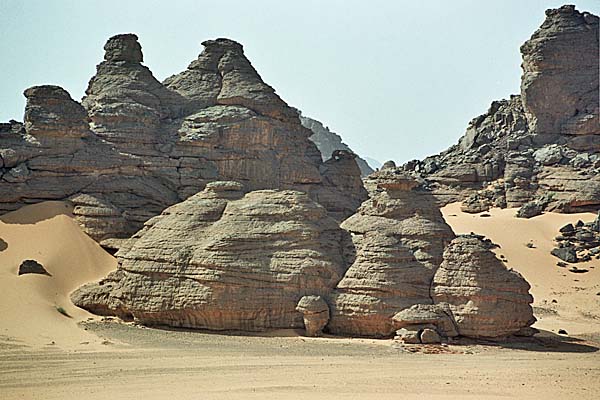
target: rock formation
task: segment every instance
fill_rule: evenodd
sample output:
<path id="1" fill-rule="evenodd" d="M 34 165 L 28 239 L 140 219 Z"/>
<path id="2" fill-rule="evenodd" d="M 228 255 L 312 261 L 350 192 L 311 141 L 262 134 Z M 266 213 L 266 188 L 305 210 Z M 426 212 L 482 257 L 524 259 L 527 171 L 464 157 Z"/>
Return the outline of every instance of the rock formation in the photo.
<path id="1" fill-rule="evenodd" d="M 577 11 L 572 5 L 546 11 L 546 19 L 542 25 L 521 48 L 523 73 L 521 81 L 521 94 L 510 99 L 493 102 L 488 112 L 472 120 L 459 143 L 438 155 L 406 164 L 402 169 L 427 179 L 440 205 L 464 199 L 464 212 L 479 212 L 494 206 L 518 207 L 535 200 L 543 209 L 570 212 L 600 208 L 600 123 L 598 70 L 599 66 L 598 17 Z M 526 217 L 532 215 L 533 205 L 520 214 Z"/>
<path id="2" fill-rule="evenodd" d="M 258 331 L 271 328 L 299 328 L 304 326 L 302 313 L 296 310 L 297 305 L 305 312 L 326 316 L 319 297 L 328 294 L 343 275 L 345 262 L 339 244 L 346 233 L 338 227 L 338 223 L 327 215 L 327 210 L 310 199 L 305 193 L 287 190 L 260 190 L 244 194 L 241 184 L 234 182 L 212 182 L 201 192 L 180 203 L 166 209 L 161 215 L 151 219 L 118 253 L 119 267 L 104 280 L 84 286 L 73 294 L 72 299 L 76 305 L 98 314 L 116 315 L 146 324 L 219 330 Z M 316 334 L 322 327 L 308 316 L 307 333 Z"/>
<path id="3" fill-rule="evenodd" d="M 366 185 L 370 192 L 370 199 L 363 203 L 356 214 L 344 221 L 341 226 L 350 232 L 355 250 L 354 261 L 330 298 L 331 320 L 327 328 L 333 333 L 364 336 L 389 336 L 394 332 L 392 317 L 398 312 L 415 304 L 431 304 L 430 287 L 434 273 L 441 263 L 444 249 L 454 236 L 451 229 L 445 222 L 430 193 L 420 187 L 414 179 L 390 168 L 375 173 L 367 178 Z"/>
<path id="4" fill-rule="evenodd" d="M 593 258 L 600 259 L 600 213 L 593 222 L 585 223 L 581 220 L 574 224 L 570 223 L 560 228 L 560 233 L 555 238 L 557 245 L 550 253 L 567 263 L 576 263 L 589 261 Z M 571 266 L 571 272 L 581 272 L 585 270 Z M 558 266 L 568 266 L 563 263 Z"/>
<path id="5" fill-rule="evenodd" d="M 394 331 L 406 341 L 413 343 L 430 343 L 459 335 L 471 337 L 502 337 L 517 333 L 526 334 L 528 328 L 534 321 L 528 283 L 516 272 L 507 270 L 491 251 L 492 243 L 478 236 L 463 236 L 456 238 L 442 217 L 431 193 L 414 179 L 396 169 L 390 168 L 372 174 L 365 182 L 370 192 L 370 199 L 363 203 L 356 214 L 344 221 L 341 226 L 351 234 L 353 245 L 347 258 L 353 262 L 330 296 L 331 319 L 326 329 L 333 333 L 356 336 L 390 337 Z"/>
<path id="6" fill-rule="evenodd" d="M 147 221 L 145 227 L 124 243 L 118 253 L 119 268 L 100 282 L 87 284 L 73 293 L 72 300 L 77 305 L 99 315 L 115 315 L 145 324 L 218 330 L 257 331 L 274 328 L 304 328 L 309 336 L 319 335 L 323 328 L 330 333 L 357 336 L 387 337 L 403 329 L 407 332 L 403 337 L 419 343 L 432 343 L 451 336 L 491 337 L 506 336 L 526 328 L 533 322 L 527 284 L 518 274 L 507 271 L 491 252 L 486 242 L 477 237 L 456 239 L 436 206 L 432 195 L 411 177 L 387 168 L 372 175 L 366 181 L 372 197 L 362 204 L 357 213 L 339 225 L 324 208 L 302 192 L 287 190 L 261 190 L 245 193 L 240 182 L 210 182 L 202 192 L 164 210 L 162 214 Z"/>
<path id="7" fill-rule="evenodd" d="M 318 148 L 324 162 L 332 158 L 332 155 L 336 150 L 340 150 L 353 153 L 349 146 L 343 142 L 341 137 L 336 133 L 331 131 L 320 122 L 311 118 L 304 116 L 300 114 L 300 119 L 303 126 L 311 130 L 313 133 L 309 138 Z M 365 177 L 374 172 L 373 168 L 361 157 L 356 157 L 356 161 L 363 177 Z"/>
<path id="8" fill-rule="evenodd" d="M 354 212 L 366 196 L 354 157 L 335 157 L 324 163 L 317 148 L 309 139 L 312 133 L 301 125 L 297 112 L 280 99 L 272 88 L 264 83 L 245 56 L 241 45 L 231 40 L 220 39 L 203 42 L 205 49 L 186 71 L 159 82 L 143 64 L 141 47 L 134 34 L 124 34 L 111 37 L 106 44 L 104 60 L 98 65 L 96 75 L 91 79 L 81 104 L 73 100 L 64 89 L 54 86 L 37 86 L 24 91 L 27 98 L 24 125 L 14 121 L 0 125 L 0 211 L 13 210 L 25 204 L 46 200 L 72 200 L 76 217 L 87 233 L 105 246 L 118 248 L 121 242 L 142 227 L 143 223 L 169 206 L 181 201 L 203 189 L 207 183 L 220 179 L 234 179 L 243 183 L 247 190 L 278 188 L 302 190 L 328 209 L 332 216 L 341 220 Z"/>
<path id="9" fill-rule="evenodd" d="M 488 248 L 474 239 L 456 238 L 443 219 L 427 182 L 402 173 L 391 161 L 366 179 L 367 195 L 354 152 L 336 148 L 325 162 L 316 146 L 309 139 L 313 132 L 302 126 L 297 111 L 287 105 L 260 77 L 245 57 L 241 45 L 225 38 L 203 42 L 205 49 L 186 70 L 159 83 L 143 63 L 143 55 L 135 34 L 110 37 L 104 55 L 80 105 L 60 86 L 38 86 L 26 90 L 27 104 L 23 124 L 14 121 L 0 125 L 0 209 L 5 210 L 44 200 L 69 199 L 74 205 L 73 213 L 88 235 L 116 251 L 120 267 L 99 283 L 89 283 L 72 295 L 75 304 L 95 313 L 136 320 L 143 324 L 221 330 L 257 331 L 274 328 L 305 328 L 308 335 L 318 335 L 322 329 L 337 334 L 390 337 L 398 328 L 419 343 L 431 343 L 456 334 L 478 337 L 494 337 L 517 333 L 531 323 L 527 284 L 497 261 Z M 502 192 L 507 203 L 529 198 L 538 188 L 529 183 L 528 176 L 567 158 L 566 142 L 509 157 L 495 148 L 499 140 L 518 149 L 524 144 L 510 142 L 516 129 L 536 144 L 534 130 L 543 123 L 530 124 L 519 97 L 495 104 L 489 114 L 473 123 L 473 137 L 462 140 L 461 148 L 487 157 L 483 166 L 426 162 L 422 167 L 436 191 L 455 182 L 477 189 L 483 176 L 492 180 L 503 177 L 511 189 Z M 473 206 L 498 199 L 494 190 L 473 200 Z M 585 157 L 578 154 L 578 165 L 586 165 Z"/>
<path id="10" fill-rule="evenodd" d="M 431 292 L 434 304 L 445 305 L 449 308 L 459 335 L 477 338 L 492 338 L 508 336 L 522 332 L 535 322 L 531 305 L 533 299 L 529 292 L 530 286 L 520 274 L 513 270 L 508 270 L 498 258 L 490 251 L 492 244 L 475 235 L 457 236 L 444 251 L 444 261 L 434 275 Z"/>
<path id="11" fill-rule="evenodd" d="M 529 293 L 530 286 L 516 271 L 506 269 L 503 263 L 490 251 L 492 243 L 476 235 L 463 235 L 454 239 L 444 251 L 443 262 L 434 275 L 431 287 L 431 299 L 433 304 L 416 304 L 395 314 L 392 322 L 399 339 L 406 343 L 436 343 L 445 338 L 460 336 L 476 338 L 500 338 L 512 335 L 531 335 L 536 331 L 529 326 L 535 322 L 531 305 L 533 299 Z"/>
<path id="12" fill-rule="evenodd" d="M 547 140 L 553 142 L 557 140 L 551 137 L 559 134 L 566 136 L 568 146 L 580 150 L 600 150 L 600 130 L 600 106 L 598 99 L 599 73 L 598 75 L 599 53 L 598 17 L 585 12 L 579 13 L 572 4 L 556 9 L 546 10 L 546 19 L 542 25 L 521 48 L 523 56 L 523 73 L 521 85 L 523 104 L 528 121 L 530 130 L 538 135 L 551 135 Z"/>
<path id="13" fill-rule="evenodd" d="M 328 304 L 326 302 L 321 296 L 303 296 L 297 304 L 296 310 L 303 314 L 303 318 L 306 334 L 308 336 L 319 336 L 322 332 L 323 328 L 327 325 L 330 316 Z"/>

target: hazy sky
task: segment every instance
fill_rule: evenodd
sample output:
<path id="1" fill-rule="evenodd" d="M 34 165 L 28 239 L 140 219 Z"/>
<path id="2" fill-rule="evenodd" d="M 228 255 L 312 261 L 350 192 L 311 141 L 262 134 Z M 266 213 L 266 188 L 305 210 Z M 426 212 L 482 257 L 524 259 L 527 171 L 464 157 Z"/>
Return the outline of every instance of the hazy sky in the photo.
<path id="1" fill-rule="evenodd" d="M 118 33 L 134 32 L 140 37 L 145 63 L 159 80 L 181 71 L 200 53 L 202 40 L 227 36 L 242 43 L 246 54 L 266 82 L 270 84 L 285 101 L 322 122 L 340 135 L 359 154 L 383 161 L 391 159 L 401 162 L 439 152 L 455 142 L 463 133 L 469 120 L 487 110 L 490 102 L 518 92 L 521 72 L 519 47 L 544 20 L 544 9 L 561 6 L 562 1 L 536 0 L 326 1 L 307 0 L 297 1 L 270 0 L 150 1 L 103 0 L 99 1 L 0 0 L 0 121 L 22 120 L 25 100 L 21 92 L 28 87 L 41 84 L 57 84 L 68 90 L 74 99 L 80 100 L 89 80 L 103 56 L 103 46 L 107 38 Z M 578 9 L 600 14 L 600 0 L 574 1 Z"/>

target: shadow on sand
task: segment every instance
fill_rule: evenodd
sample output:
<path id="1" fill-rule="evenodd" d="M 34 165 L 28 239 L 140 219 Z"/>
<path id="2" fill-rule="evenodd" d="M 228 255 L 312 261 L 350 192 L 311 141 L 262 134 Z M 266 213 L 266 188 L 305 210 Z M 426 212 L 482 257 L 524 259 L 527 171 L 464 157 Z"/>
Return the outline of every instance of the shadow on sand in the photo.
<path id="1" fill-rule="evenodd" d="M 280 329 L 260 332 L 226 331 L 218 331 L 160 326 L 148 327 L 121 323 L 117 318 L 105 317 L 102 322 L 82 323 L 94 331 L 103 331 L 110 336 L 126 342 L 131 341 L 140 343 L 155 344 L 153 339 L 158 339 L 157 343 L 162 345 L 173 346 L 196 344 L 226 343 L 230 346 L 236 343 L 237 338 L 245 338 L 237 344 L 245 346 L 249 339 L 253 342 L 258 340 L 268 347 L 272 344 L 270 340 L 289 338 L 294 338 L 304 339 L 297 343 L 306 342 L 315 345 L 331 345 L 336 343 L 353 346 L 347 340 L 372 344 L 377 344 L 376 348 L 385 349 L 382 345 L 387 343 L 391 348 L 412 348 L 411 352 L 439 353 L 434 349 L 442 350 L 450 348 L 448 346 L 403 344 L 390 338 L 382 339 L 355 338 L 325 334 L 319 338 L 305 338 L 303 329 Z M 510 337 L 497 341 L 465 338 L 460 338 L 452 340 L 448 343 L 453 350 L 438 352 L 462 353 L 461 348 L 466 351 L 477 346 L 526 351 L 532 352 L 561 353 L 592 353 L 600 351 L 600 334 L 592 335 L 588 338 L 579 338 L 560 335 L 547 331 L 541 331 L 532 337 Z"/>
<path id="2" fill-rule="evenodd" d="M 463 339 L 459 340 L 457 344 L 482 345 L 511 349 L 538 352 L 578 353 L 592 353 L 600 350 L 600 337 L 591 339 L 590 340 L 563 335 L 559 335 L 549 331 L 540 330 L 534 337 L 512 337 L 501 340 L 503 341 L 473 340 Z"/>

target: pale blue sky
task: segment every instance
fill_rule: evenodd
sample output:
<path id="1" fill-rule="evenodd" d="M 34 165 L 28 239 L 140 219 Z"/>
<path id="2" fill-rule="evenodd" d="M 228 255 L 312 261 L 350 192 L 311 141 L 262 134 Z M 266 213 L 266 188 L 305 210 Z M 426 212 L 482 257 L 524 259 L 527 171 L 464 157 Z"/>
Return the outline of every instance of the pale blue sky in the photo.
<path id="1" fill-rule="evenodd" d="M 383 160 L 392 159 L 401 162 L 439 152 L 457 141 L 470 119 L 486 111 L 490 102 L 518 92 L 521 72 L 519 47 L 543 21 L 545 9 L 562 5 L 561 1 L 529 0 L 331 1 L 304 0 L 150 1 L 103 0 L 99 1 L 0 0 L 0 121 L 22 120 L 24 104 L 23 90 L 33 85 L 58 84 L 79 101 L 103 54 L 102 48 L 107 38 L 118 33 L 133 32 L 139 35 L 145 62 L 159 80 L 184 69 L 201 51 L 200 42 L 210 38 L 229 37 L 242 43 L 249 58 L 266 82 L 273 86 L 284 100 L 338 132 L 358 154 Z M 574 1 L 578 9 L 600 14 L 600 0 Z"/>

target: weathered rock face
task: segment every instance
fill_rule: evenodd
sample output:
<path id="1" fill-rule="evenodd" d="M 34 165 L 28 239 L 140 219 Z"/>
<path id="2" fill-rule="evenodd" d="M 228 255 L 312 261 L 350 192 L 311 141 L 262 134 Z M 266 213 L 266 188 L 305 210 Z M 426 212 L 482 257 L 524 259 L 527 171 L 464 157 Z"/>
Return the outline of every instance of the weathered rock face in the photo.
<path id="1" fill-rule="evenodd" d="M 303 126 L 311 130 L 313 133 L 309 138 L 318 148 L 321 154 L 323 161 L 329 160 L 334 152 L 340 150 L 353 153 L 349 146 L 343 142 L 341 137 L 336 133 L 331 131 L 320 122 L 311 118 L 301 115 L 300 114 L 300 119 Z M 356 157 L 356 161 L 363 177 L 365 177 L 374 172 L 374 171 L 365 160 L 360 157 Z"/>
<path id="2" fill-rule="evenodd" d="M 530 285 L 516 271 L 508 270 L 490 250 L 492 244 L 476 236 L 459 236 L 451 242 L 444 252 L 444 261 L 434 275 L 431 292 L 434 304 L 448 303 L 459 334 L 463 336 L 487 338 L 502 337 L 517 333 L 535 322 L 531 305 L 533 298 L 529 293 Z"/>
<path id="3" fill-rule="evenodd" d="M 339 225 L 324 208 L 302 192 L 287 190 L 261 190 L 245 193 L 238 182 L 212 182 L 201 192 L 163 211 L 161 215 L 146 221 L 144 228 L 124 243 L 118 253 L 119 268 L 100 282 L 87 284 L 73 293 L 72 300 L 77 305 L 99 315 L 116 315 L 124 319 L 134 319 L 143 324 L 221 330 L 257 331 L 274 328 L 304 328 L 309 336 L 319 335 L 323 329 L 334 334 L 377 337 L 391 336 L 396 329 L 404 340 L 414 343 L 434 343 L 451 336 L 496 337 L 515 333 L 533 323 L 527 284 L 518 274 L 506 270 L 490 251 L 488 244 L 477 237 L 462 237 L 453 241 L 454 235 L 443 219 L 431 195 L 412 178 L 389 168 L 371 175 L 367 181 L 371 196 L 354 215 Z"/>
<path id="4" fill-rule="evenodd" d="M 262 115 L 283 121 L 298 123 L 298 113 L 275 94 L 274 89 L 262 81 L 259 75 L 244 55 L 242 45 L 232 40 L 220 38 L 203 42 L 205 50 L 184 72 L 167 78 L 164 83 L 168 87 L 201 104 L 203 108 L 210 105 L 235 105 L 244 107 Z"/>
<path id="5" fill-rule="evenodd" d="M 205 51 L 183 72 L 160 83 L 142 63 L 141 47 L 133 33 L 111 37 L 106 44 L 104 61 L 98 65 L 96 74 L 90 81 L 82 105 L 75 101 L 63 89 L 53 86 L 34 87 L 25 91 L 27 102 L 24 125 L 15 122 L 0 125 L 0 210 L 13 210 L 25 204 L 46 200 L 70 199 L 75 205 L 75 215 L 87 233 L 107 246 L 118 247 L 121 239 L 126 238 L 142 227 L 144 222 L 170 205 L 181 201 L 203 189 L 208 182 L 220 179 L 234 179 L 243 183 L 247 190 L 276 188 L 302 190 L 326 207 L 333 216 L 341 220 L 354 212 L 367 195 L 360 178 L 360 172 L 353 157 L 339 157 L 323 162 L 317 147 L 308 139 L 312 132 L 301 125 L 297 112 L 277 96 L 272 88 L 263 82 L 243 53 L 242 45 L 224 38 L 205 42 Z"/>
<path id="6" fill-rule="evenodd" d="M 455 237 L 449 226 L 445 223 L 431 193 L 412 177 L 391 168 L 379 171 L 368 177 L 365 183 L 370 192 L 370 199 L 363 203 L 356 214 L 344 221 L 341 226 L 351 234 L 353 245 L 347 251 L 347 258 L 354 261 L 329 297 L 331 318 L 326 330 L 335 334 L 384 337 L 392 336 L 395 331 L 407 343 L 430 343 L 458 335 L 473 337 L 500 337 L 522 332 L 534 322 L 528 284 L 518 273 L 507 270 L 490 249 L 493 245 L 479 236 Z"/>
<path id="7" fill-rule="evenodd" d="M 524 107 L 528 118 L 530 130 L 541 135 L 600 135 L 600 111 L 598 99 L 599 76 L 598 72 L 599 58 L 599 18 L 591 14 L 578 12 L 573 5 L 567 5 L 557 9 L 546 10 L 547 17 L 542 25 L 521 48 L 523 56 L 523 73 L 521 87 Z M 573 138 L 577 143 L 579 138 Z"/>
<path id="8" fill-rule="evenodd" d="M 137 40 L 137 36 L 132 34 L 116 35 L 109 39 L 105 46 L 105 60 L 97 66 L 97 74 L 90 80 L 82 105 L 86 108 L 91 120 L 90 126 L 95 134 L 117 145 L 121 149 L 125 149 L 144 155 L 153 153 L 152 145 L 158 146 L 169 141 L 169 133 L 164 124 L 170 119 L 182 117 L 184 107 L 190 101 L 164 86 L 156 79 L 148 68 L 141 64 L 142 58 L 141 47 Z"/>
<path id="9" fill-rule="evenodd" d="M 295 309 L 302 296 L 326 296 L 346 271 L 340 244 L 345 233 L 323 208 L 302 192 L 269 190 L 254 191 L 244 195 L 241 184 L 233 182 L 213 182 L 203 191 L 167 209 L 160 215 L 150 220 L 117 254 L 119 261 L 118 270 L 99 283 L 87 284 L 71 296 L 75 304 L 98 314 L 115 314 L 125 318 L 134 318 L 144 324 L 225 330 L 257 331 L 272 328 L 303 328 L 303 314 Z"/>
<path id="10" fill-rule="evenodd" d="M 392 317 L 398 312 L 415 304 L 431 303 L 430 286 L 434 273 L 442 261 L 442 254 L 446 245 L 455 236 L 443 219 L 430 193 L 422 189 L 415 180 L 394 170 L 387 169 L 372 174 L 365 182 L 370 191 L 371 198 L 362 204 L 357 213 L 342 223 L 342 227 L 351 233 L 355 251 L 354 261 L 330 297 L 331 317 L 328 330 L 333 333 L 364 336 L 389 336 L 394 332 Z"/>
<path id="11" fill-rule="evenodd" d="M 407 164 L 402 168 L 427 179 L 440 204 L 468 199 L 464 211 L 479 212 L 491 206 L 519 207 L 531 201 L 543 202 L 545 209 L 568 212 L 600 209 L 600 112 L 598 103 L 599 91 L 598 17 L 577 11 L 572 5 L 546 11 L 547 18 L 544 23 L 521 48 L 523 59 L 521 95 L 493 103 L 487 113 L 473 120 L 459 143 L 439 155 Z"/>
<path id="12" fill-rule="evenodd" d="M 30 134 L 40 139 L 71 138 L 75 139 L 89 136 L 88 119 L 87 113 L 83 107 L 71 99 L 70 94 L 59 86 L 43 86 L 31 87 L 23 93 L 28 100 L 24 118 L 25 125 L 25 130 Z"/>

